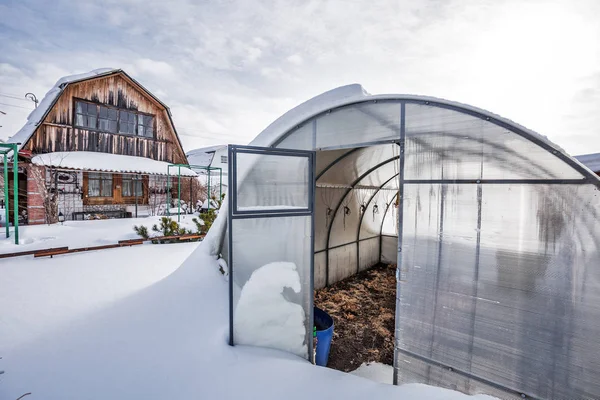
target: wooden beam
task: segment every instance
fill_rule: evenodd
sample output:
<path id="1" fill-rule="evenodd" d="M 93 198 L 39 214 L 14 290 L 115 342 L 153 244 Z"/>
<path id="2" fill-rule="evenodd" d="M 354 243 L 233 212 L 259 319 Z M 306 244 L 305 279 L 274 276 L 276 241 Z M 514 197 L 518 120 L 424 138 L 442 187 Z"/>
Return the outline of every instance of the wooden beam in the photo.
<path id="1" fill-rule="evenodd" d="M 52 259 L 53 255 L 65 254 L 69 251 L 67 247 L 63 247 L 65 248 L 48 249 L 39 251 L 34 253 L 34 258 L 49 256 L 50 256 Z"/>
<path id="2" fill-rule="evenodd" d="M 52 126 L 56 127 L 72 129 L 73 127 L 73 126 L 65 124 L 54 123 L 50 122 L 43 122 L 42 125 Z"/>
<path id="3" fill-rule="evenodd" d="M 57 247 L 59 248 L 40 249 L 27 251 L 8 253 L 0 254 L 0 258 L 5 258 L 22 256 L 29 255 L 34 255 L 35 253 L 52 251 L 57 250 L 66 250 L 69 248 L 67 247 Z"/>

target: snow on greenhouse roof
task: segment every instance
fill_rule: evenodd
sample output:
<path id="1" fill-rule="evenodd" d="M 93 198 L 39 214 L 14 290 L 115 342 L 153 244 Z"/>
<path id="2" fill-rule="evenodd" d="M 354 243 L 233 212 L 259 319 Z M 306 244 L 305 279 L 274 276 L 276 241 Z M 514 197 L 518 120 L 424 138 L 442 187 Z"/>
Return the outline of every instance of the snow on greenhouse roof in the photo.
<path id="1" fill-rule="evenodd" d="M 77 151 L 79 152 L 59 152 L 40 154 L 33 157 L 32 160 L 33 164 L 72 169 L 112 172 L 149 174 L 156 175 L 177 175 L 178 167 L 171 167 L 167 172 L 169 163 L 163 162 L 141 157 L 94 152 Z M 181 176 L 198 176 L 195 172 L 185 167 L 181 167 Z"/>
<path id="2" fill-rule="evenodd" d="M 107 68 L 96 69 L 86 73 L 71 75 L 60 78 L 50 90 L 46 94 L 35 109 L 28 115 L 26 124 L 14 135 L 8 139 L 8 143 L 20 143 L 21 148 L 29 139 L 33 134 L 38 126 L 43 120 L 67 85 L 76 82 L 98 76 L 110 74 L 120 71 L 119 69 Z"/>
<path id="3" fill-rule="evenodd" d="M 552 142 L 548 138 L 505 118 L 485 110 L 465 104 L 444 99 L 427 96 L 404 94 L 391 94 L 371 95 L 359 84 L 342 86 L 323 93 L 304 102 L 284 114 L 264 129 L 250 144 L 254 146 L 270 146 L 292 129 L 300 125 L 309 119 L 327 111 L 344 106 L 362 102 L 384 100 L 404 100 L 436 103 L 479 114 L 501 122 L 517 129 L 565 154 L 568 154 L 561 148 Z"/>
<path id="4" fill-rule="evenodd" d="M 596 173 L 600 172 L 600 153 L 592 153 L 594 154 L 590 154 L 575 156 L 574 158 L 591 170 Z"/>

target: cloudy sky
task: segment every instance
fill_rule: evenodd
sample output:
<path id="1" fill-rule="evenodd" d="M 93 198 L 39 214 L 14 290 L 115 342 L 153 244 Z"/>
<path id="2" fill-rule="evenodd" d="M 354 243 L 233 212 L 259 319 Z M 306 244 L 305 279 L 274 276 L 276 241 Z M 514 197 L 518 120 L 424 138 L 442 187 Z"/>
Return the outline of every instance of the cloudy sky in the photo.
<path id="1" fill-rule="evenodd" d="M 27 91 L 42 97 L 59 77 L 102 67 L 123 68 L 169 105 L 186 150 L 219 143 L 245 144 L 282 113 L 321 92 L 344 84 L 361 83 L 369 93 L 405 93 L 431 95 L 471 104 L 502 115 L 549 137 L 572 154 L 600 152 L 600 0 L 406 0 L 402 1 L 306 0 L 212 0 L 105 0 L 96 2 L 55 0 L 0 0 L 0 111 L 0 139 L 14 134 L 23 124 L 33 104 L 22 99 Z"/>

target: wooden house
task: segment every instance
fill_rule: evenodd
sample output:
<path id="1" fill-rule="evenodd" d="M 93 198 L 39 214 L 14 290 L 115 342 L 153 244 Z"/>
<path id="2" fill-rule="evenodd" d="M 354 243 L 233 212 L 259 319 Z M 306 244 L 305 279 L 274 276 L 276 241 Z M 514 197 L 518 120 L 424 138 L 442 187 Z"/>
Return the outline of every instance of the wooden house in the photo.
<path id="1" fill-rule="evenodd" d="M 60 213 L 67 219 L 125 217 L 145 213 L 158 213 L 157 209 L 168 204 L 167 175 L 197 176 L 194 171 L 168 165 L 188 163 L 168 107 L 150 92 L 121 69 L 99 69 L 88 73 L 61 78 L 42 100 L 23 128 L 8 140 L 13 143 L 19 143 L 19 213 L 25 222 L 30 224 L 52 222 Z"/>

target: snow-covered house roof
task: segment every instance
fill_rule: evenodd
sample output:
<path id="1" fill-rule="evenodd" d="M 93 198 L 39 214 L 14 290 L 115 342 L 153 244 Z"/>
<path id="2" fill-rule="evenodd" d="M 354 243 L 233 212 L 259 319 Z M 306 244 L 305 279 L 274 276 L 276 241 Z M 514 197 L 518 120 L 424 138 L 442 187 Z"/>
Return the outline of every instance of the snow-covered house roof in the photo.
<path id="1" fill-rule="evenodd" d="M 169 174 L 173 176 L 178 174 L 179 168 L 182 176 L 197 176 L 196 172 L 184 167 L 169 167 L 169 163 L 141 157 L 96 152 L 78 151 L 76 152 L 57 152 L 41 154 L 37 155 L 32 158 L 32 163 L 39 165 L 50 166 L 59 168 L 122 173 L 137 173 L 142 174 L 165 175 Z"/>
<path id="2" fill-rule="evenodd" d="M 33 135 L 38 127 L 44 120 L 65 89 L 68 85 L 95 78 L 108 76 L 115 74 L 122 74 L 130 80 L 149 96 L 165 108 L 179 145 L 183 149 L 182 145 L 176 130 L 169 107 L 138 82 L 121 69 L 109 68 L 101 68 L 84 73 L 67 76 L 60 78 L 41 100 L 36 108 L 28 115 L 26 124 L 15 134 L 8 139 L 7 143 L 18 143 L 20 150 Z"/>
<path id="3" fill-rule="evenodd" d="M 593 153 L 591 154 L 581 155 L 573 157 L 576 159 L 581 163 L 594 172 L 599 173 L 600 171 L 600 153 Z"/>
<path id="4" fill-rule="evenodd" d="M 186 156 L 190 165 L 192 165 L 204 167 L 208 167 L 212 165 L 213 159 L 216 152 L 217 151 L 228 148 L 226 145 L 216 145 L 192 150 L 186 153 Z"/>

